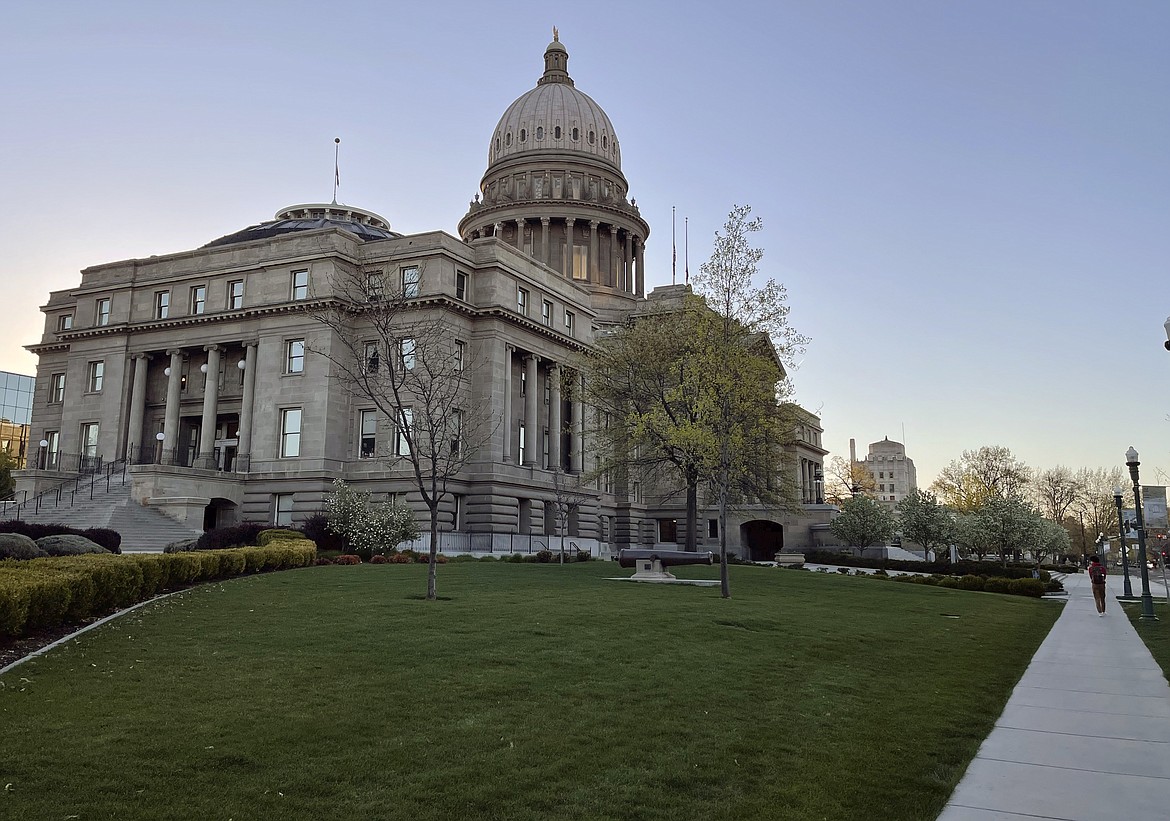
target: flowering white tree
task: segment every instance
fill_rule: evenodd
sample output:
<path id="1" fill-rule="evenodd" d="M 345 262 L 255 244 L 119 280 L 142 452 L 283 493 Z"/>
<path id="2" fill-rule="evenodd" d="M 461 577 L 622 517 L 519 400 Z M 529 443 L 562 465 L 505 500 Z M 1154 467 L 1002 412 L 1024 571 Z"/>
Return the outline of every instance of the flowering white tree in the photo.
<path id="1" fill-rule="evenodd" d="M 370 494 L 348 486 L 343 480 L 334 480 L 334 490 L 327 495 L 325 501 L 328 529 L 346 539 L 352 550 L 366 562 L 375 554 L 385 554 L 396 548 L 398 544 L 416 538 L 418 534 L 417 524 L 412 511 L 407 507 L 390 502 L 372 503 Z"/>

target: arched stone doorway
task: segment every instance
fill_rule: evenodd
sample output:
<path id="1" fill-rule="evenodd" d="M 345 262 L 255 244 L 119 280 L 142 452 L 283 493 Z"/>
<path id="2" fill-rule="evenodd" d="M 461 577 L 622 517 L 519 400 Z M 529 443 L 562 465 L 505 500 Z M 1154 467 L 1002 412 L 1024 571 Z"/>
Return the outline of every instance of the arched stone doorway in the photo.
<path id="1" fill-rule="evenodd" d="M 205 508 L 203 526 L 204 531 L 236 524 L 238 516 L 238 506 L 231 500 L 220 497 L 214 497 Z"/>
<path id="2" fill-rule="evenodd" d="M 783 528 L 781 524 L 770 520 L 753 520 L 742 524 L 741 529 L 741 544 L 745 546 L 746 557 L 752 561 L 772 561 L 776 553 L 780 552 L 783 547 Z"/>

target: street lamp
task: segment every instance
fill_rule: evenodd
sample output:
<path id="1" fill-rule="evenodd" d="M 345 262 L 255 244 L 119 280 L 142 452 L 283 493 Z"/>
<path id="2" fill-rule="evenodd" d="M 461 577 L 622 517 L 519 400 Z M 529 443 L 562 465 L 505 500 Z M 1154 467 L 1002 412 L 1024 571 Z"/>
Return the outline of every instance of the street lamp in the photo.
<path id="1" fill-rule="evenodd" d="M 38 467 L 42 470 L 46 469 L 45 453 L 45 449 L 49 444 L 48 440 L 43 438 L 39 442 L 40 450 L 38 454 Z"/>
<path id="2" fill-rule="evenodd" d="M 1123 505 L 1122 490 L 1119 485 L 1114 487 L 1114 500 L 1118 511 L 1119 533 L 1122 560 L 1123 578 L 1123 594 L 1125 598 L 1132 598 L 1132 591 L 1128 563 L 1128 548 L 1126 542 L 1123 514 Z"/>
<path id="3" fill-rule="evenodd" d="M 1127 464 L 1133 484 L 1133 489 L 1137 521 L 1137 527 L 1139 547 L 1139 559 L 1141 571 L 1142 593 L 1141 597 L 1142 607 L 1141 620 L 1156 620 L 1149 585 L 1149 576 L 1147 567 L 1144 522 L 1138 471 L 1139 464 L 1137 451 L 1131 446 L 1126 453 Z"/>
<path id="4" fill-rule="evenodd" d="M 1167 350 L 1170 350 L 1170 317 L 1168 317 L 1164 325 L 1166 332 L 1167 336 L 1167 340 L 1164 344 Z"/>
<path id="5" fill-rule="evenodd" d="M 814 471 L 814 479 L 816 498 L 816 504 L 821 505 L 825 504 L 823 492 L 823 475 L 822 468 L 818 465 Z"/>
<path id="6" fill-rule="evenodd" d="M 163 444 L 166 437 L 164 432 L 158 432 L 155 437 L 157 441 L 157 456 L 156 463 L 162 464 Z"/>

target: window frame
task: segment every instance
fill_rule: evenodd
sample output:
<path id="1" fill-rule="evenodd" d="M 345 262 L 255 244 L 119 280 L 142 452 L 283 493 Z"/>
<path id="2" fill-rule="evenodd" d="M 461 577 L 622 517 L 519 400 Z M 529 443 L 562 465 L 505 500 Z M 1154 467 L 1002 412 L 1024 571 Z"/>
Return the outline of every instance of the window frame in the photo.
<path id="1" fill-rule="evenodd" d="M 564 325 L 568 334 L 572 335 L 575 329 L 575 314 L 572 310 L 565 309 L 564 314 Z"/>
<path id="2" fill-rule="evenodd" d="M 378 374 L 380 367 L 380 355 L 379 346 L 377 341 L 368 341 L 364 343 L 364 350 L 362 366 L 362 373 L 368 375 Z"/>
<path id="3" fill-rule="evenodd" d="M 417 362 L 417 339 L 413 337 L 401 337 L 398 344 L 399 361 L 403 370 L 413 370 Z"/>
<path id="4" fill-rule="evenodd" d="M 66 314 L 62 314 L 57 317 L 57 332 L 63 332 L 73 330 L 73 315 L 71 312 Z"/>
<path id="5" fill-rule="evenodd" d="M 528 308 L 530 301 L 530 294 L 529 290 L 518 285 L 516 298 L 517 312 L 522 316 L 528 317 Z"/>
<path id="6" fill-rule="evenodd" d="M 459 373 L 463 372 L 466 366 L 466 354 L 467 344 L 465 341 L 456 339 L 454 342 L 454 350 L 455 372 Z"/>
<path id="7" fill-rule="evenodd" d="M 456 271 L 455 292 L 456 298 L 463 301 L 468 301 L 469 281 L 469 277 L 467 273 L 460 271 Z"/>
<path id="8" fill-rule="evenodd" d="M 100 422 L 92 421 L 79 423 L 79 453 L 82 457 L 93 458 L 98 455 L 98 443 L 100 435 Z"/>
<path id="9" fill-rule="evenodd" d="M 553 324 L 553 304 L 550 300 L 542 299 L 542 304 L 541 319 L 544 325 L 551 327 Z"/>
<path id="10" fill-rule="evenodd" d="M 377 409 L 360 409 L 358 423 L 358 459 L 369 459 L 376 458 L 377 424 Z M 367 421 L 370 428 L 367 432 Z"/>
<path id="11" fill-rule="evenodd" d="M 304 373 L 305 367 L 305 357 L 306 353 L 305 340 L 300 338 L 286 340 L 285 363 L 284 375 L 299 375 Z M 299 354 L 295 351 L 299 345 Z"/>
<path id="12" fill-rule="evenodd" d="M 157 320 L 164 320 L 169 318 L 170 296 L 170 290 L 154 291 L 154 318 Z"/>
<path id="13" fill-rule="evenodd" d="M 383 270 L 372 271 L 366 273 L 366 277 L 365 290 L 367 301 L 372 302 L 379 302 L 385 297 L 385 279 Z"/>
<path id="14" fill-rule="evenodd" d="M 410 445 L 407 439 L 406 430 L 413 430 L 413 408 L 409 407 L 404 407 L 399 410 L 400 416 L 399 421 L 395 428 L 395 456 L 408 457 L 411 455 Z"/>
<path id="15" fill-rule="evenodd" d="M 290 301 L 304 301 L 308 299 L 309 283 L 309 269 L 299 269 L 290 271 Z"/>
<path id="16" fill-rule="evenodd" d="M 59 372 L 50 374 L 48 404 L 62 404 L 64 400 L 65 389 L 67 381 L 65 372 Z"/>
<path id="17" fill-rule="evenodd" d="M 298 458 L 300 454 L 301 439 L 303 431 L 303 407 L 281 408 L 280 431 L 280 443 L 279 458 Z M 295 419 L 295 429 L 289 424 Z"/>
<path id="18" fill-rule="evenodd" d="M 293 510 L 295 503 L 295 493 L 275 493 L 273 496 L 273 526 L 286 527 L 291 526 L 293 521 L 292 516 Z"/>
<path id="19" fill-rule="evenodd" d="M 104 327 L 109 326 L 112 301 L 110 297 L 102 297 L 95 300 L 95 316 L 94 323 L 96 327 Z"/>
<path id="20" fill-rule="evenodd" d="M 243 308 L 243 303 L 245 291 L 244 280 L 232 280 L 227 283 L 227 306 L 229 310 L 238 310 Z"/>
<path id="21" fill-rule="evenodd" d="M 402 292 L 404 298 L 417 298 L 420 292 L 421 274 L 418 264 L 417 265 L 404 266 L 400 268 L 400 281 Z"/>
<path id="22" fill-rule="evenodd" d="M 102 393 L 104 378 L 104 360 L 88 361 L 87 368 L 86 393 Z"/>
<path id="23" fill-rule="evenodd" d="M 190 293 L 190 313 L 194 316 L 206 314 L 207 288 L 205 284 L 191 286 Z"/>

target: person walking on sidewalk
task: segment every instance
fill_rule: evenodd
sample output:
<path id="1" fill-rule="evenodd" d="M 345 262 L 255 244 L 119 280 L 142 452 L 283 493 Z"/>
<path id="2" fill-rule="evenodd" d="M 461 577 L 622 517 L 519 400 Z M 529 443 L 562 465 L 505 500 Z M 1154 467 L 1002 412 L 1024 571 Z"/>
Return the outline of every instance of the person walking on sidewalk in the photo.
<path id="1" fill-rule="evenodd" d="M 1094 555 L 1090 557 L 1090 564 L 1088 568 L 1088 573 L 1091 584 L 1092 591 L 1099 617 L 1105 616 L 1106 600 L 1106 569 L 1100 562 L 1098 556 Z"/>

